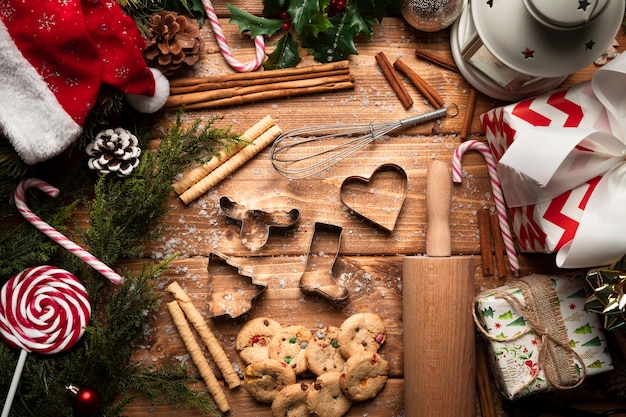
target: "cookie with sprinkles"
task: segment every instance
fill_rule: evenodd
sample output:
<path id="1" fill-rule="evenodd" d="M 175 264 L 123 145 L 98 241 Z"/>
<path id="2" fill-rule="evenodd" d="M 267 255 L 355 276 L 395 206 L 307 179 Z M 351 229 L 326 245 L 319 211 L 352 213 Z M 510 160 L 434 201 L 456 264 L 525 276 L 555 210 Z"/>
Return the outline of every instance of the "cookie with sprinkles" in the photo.
<path id="1" fill-rule="evenodd" d="M 308 369 L 306 362 L 305 352 L 312 339 L 312 335 L 308 328 L 299 324 L 284 326 L 270 341 L 268 347 L 269 357 L 277 360 L 292 368 L 297 376 L 303 373 Z"/>
<path id="2" fill-rule="evenodd" d="M 270 340 L 283 329 L 280 323 L 268 317 L 257 317 L 245 323 L 239 332 L 236 339 L 236 349 L 244 363 L 247 365 L 257 361 L 269 358 L 268 347 Z"/>
<path id="3" fill-rule="evenodd" d="M 318 376 L 326 372 L 333 371 L 340 371 L 345 363 L 345 359 L 339 351 L 339 344 L 337 339 L 339 328 L 335 326 L 328 326 L 318 329 L 314 332 L 311 341 L 307 347 L 305 353 L 308 369 L 314 374 Z"/>
<path id="4" fill-rule="evenodd" d="M 386 330 L 384 324 L 379 316 L 374 313 L 358 313 L 349 317 L 341 324 L 338 335 L 339 350 L 344 357 L 348 358 L 354 354 L 364 351 L 373 352 L 377 352 L 386 339 Z"/>

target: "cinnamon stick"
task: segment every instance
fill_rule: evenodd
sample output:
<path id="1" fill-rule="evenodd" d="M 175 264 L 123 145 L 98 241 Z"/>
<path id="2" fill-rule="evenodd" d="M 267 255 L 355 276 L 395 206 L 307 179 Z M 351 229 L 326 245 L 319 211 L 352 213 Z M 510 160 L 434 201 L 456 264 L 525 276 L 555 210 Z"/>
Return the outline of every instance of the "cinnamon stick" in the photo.
<path id="1" fill-rule="evenodd" d="M 460 139 L 463 140 L 467 139 L 468 136 L 471 129 L 471 127 L 476 100 L 476 90 L 470 86 L 469 91 L 468 101 L 466 105 L 464 117 L 461 131 L 460 135 Z"/>
<path id="2" fill-rule="evenodd" d="M 492 252 L 492 236 L 489 210 L 485 208 L 486 209 L 479 209 L 477 215 L 479 232 L 481 261 L 484 276 L 494 276 L 494 268 Z"/>
<path id="3" fill-rule="evenodd" d="M 197 85 L 197 84 L 240 80 L 255 80 L 261 78 L 273 78 L 280 79 L 286 76 L 298 75 L 308 73 L 312 74 L 349 68 L 349 61 L 345 60 L 332 63 L 324 64 L 320 64 L 291 68 L 279 69 L 268 71 L 260 71 L 239 73 L 223 74 L 205 77 L 187 78 L 175 79 L 170 82 L 170 87 L 179 87 Z"/>
<path id="4" fill-rule="evenodd" d="M 501 231 L 498 217 L 496 213 L 490 212 L 490 220 L 492 235 L 493 244 L 495 257 L 496 261 L 497 275 L 498 278 L 502 278 L 506 276 L 507 267 L 506 264 L 505 250 L 504 243 L 502 239 Z"/>
<path id="5" fill-rule="evenodd" d="M 395 72 L 391 64 L 383 52 L 379 52 L 374 56 L 383 74 L 398 97 L 405 109 L 408 109 L 413 103 L 413 101 L 404 85 Z"/>
<path id="6" fill-rule="evenodd" d="M 403 73 L 415 86 L 426 98 L 431 104 L 437 108 L 443 107 L 444 101 L 430 85 L 421 77 L 409 67 L 409 66 L 399 59 L 394 62 L 394 68 Z"/>
<path id="7" fill-rule="evenodd" d="M 277 78 L 273 76 L 271 77 L 263 77 L 255 79 L 230 80 L 222 81 L 209 81 L 196 84 L 170 88 L 170 95 L 175 95 L 206 91 L 211 91 L 221 89 L 239 87 L 244 87 L 274 83 L 276 82 Z M 318 72 L 314 72 L 290 75 L 279 78 L 281 82 L 288 81 L 293 81 L 334 76 L 350 74 L 348 68 Z"/>
<path id="8" fill-rule="evenodd" d="M 186 348 L 217 405 L 221 412 L 227 412 L 230 408 L 228 401 L 222 388 L 201 350 L 199 345 L 194 336 L 181 308 L 176 300 L 166 304 L 167 307 L 183 342 Z"/>
<path id="9" fill-rule="evenodd" d="M 478 343 L 476 347 L 477 390 L 482 417 L 496 417 L 496 413 L 493 395 L 485 350 L 483 344 Z"/>
<path id="10" fill-rule="evenodd" d="M 355 85 L 352 79 L 349 81 L 324 84 L 317 86 L 298 88 L 290 88 L 260 92 L 216 100 L 185 105 L 185 109 L 190 110 L 206 109 L 231 106 L 268 100 L 327 92 L 336 91 L 347 89 L 353 89 Z"/>
<path id="11" fill-rule="evenodd" d="M 424 50 L 418 49 L 415 50 L 415 53 L 418 58 L 422 58 L 430 62 L 438 65 L 442 67 L 453 71 L 458 72 L 458 68 L 454 62 L 442 57 Z"/>
<path id="12" fill-rule="evenodd" d="M 174 191 L 179 195 L 204 178 L 212 171 L 228 160 L 247 145 L 246 143 L 239 143 L 229 147 L 218 154 L 212 157 L 212 159 L 196 168 L 186 174 L 178 181 L 173 184 Z M 243 142 L 250 143 L 275 124 L 274 120 L 269 116 L 266 116 L 244 132 L 240 138 Z"/>
<path id="13" fill-rule="evenodd" d="M 171 108 L 197 103 L 203 103 L 216 100 L 238 97 L 277 90 L 285 90 L 295 88 L 306 88 L 335 83 L 351 81 L 351 76 L 348 74 L 335 76 L 325 77 L 320 77 L 309 79 L 281 82 L 243 87 L 236 87 L 185 94 L 171 95 L 165 104 L 165 108 Z"/>

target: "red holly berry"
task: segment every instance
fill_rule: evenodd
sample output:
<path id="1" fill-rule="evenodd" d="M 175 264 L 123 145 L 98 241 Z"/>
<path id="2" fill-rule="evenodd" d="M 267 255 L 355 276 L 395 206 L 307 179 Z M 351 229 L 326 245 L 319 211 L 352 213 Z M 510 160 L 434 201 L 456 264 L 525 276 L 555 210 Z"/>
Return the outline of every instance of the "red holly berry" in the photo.
<path id="1" fill-rule="evenodd" d="M 291 27 L 291 22 L 289 21 L 284 21 L 281 25 L 281 29 L 284 31 L 288 31 Z"/>
<path id="2" fill-rule="evenodd" d="M 289 19 L 290 17 L 289 13 L 286 11 L 281 11 L 279 15 L 280 17 L 280 19 L 285 20 Z"/>

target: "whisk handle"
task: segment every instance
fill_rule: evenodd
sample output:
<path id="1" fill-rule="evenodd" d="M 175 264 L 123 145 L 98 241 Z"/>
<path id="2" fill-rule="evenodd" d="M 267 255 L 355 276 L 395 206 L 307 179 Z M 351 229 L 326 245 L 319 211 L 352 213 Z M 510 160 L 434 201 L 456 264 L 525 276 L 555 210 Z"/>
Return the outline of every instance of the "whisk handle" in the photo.
<path id="1" fill-rule="evenodd" d="M 399 121 L 399 127 L 404 127 L 413 126 L 432 120 L 440 118 L 446 116 L 455 117 L 458 113 L 458 106 L 455 104 L 450 104 L 442 107 L 436 110 L 426 113 L 406 118 Z"/>

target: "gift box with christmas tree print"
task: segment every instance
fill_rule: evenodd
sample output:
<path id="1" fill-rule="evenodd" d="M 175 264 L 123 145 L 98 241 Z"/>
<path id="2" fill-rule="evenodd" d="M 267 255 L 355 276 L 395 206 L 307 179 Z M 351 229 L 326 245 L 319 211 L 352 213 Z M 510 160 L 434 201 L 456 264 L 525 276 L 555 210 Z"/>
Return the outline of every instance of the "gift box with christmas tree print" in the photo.
<path id="1" fill-rule="evenodd" d="M 612 360 L 609 353 L 599 316 L 585 309 L 586 294 L 584 278 L 578 277 L 562 276 L 557 277 L 535 274 L 516 280 L 505 286 L 483 292 L 476 297 L 475 303 L 476 323 L 479 330 L 488 341 L 492 370 L 500 390 L 507 399 L 515 399 L 546 390 L 571 388 L 580 385 L 586 377 L 613 369 Z"/>

